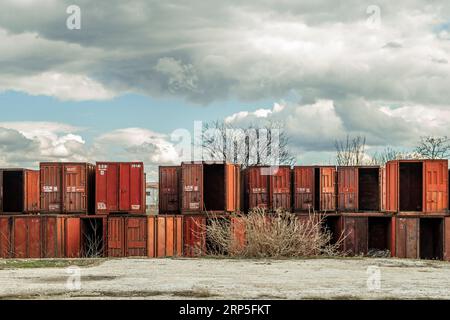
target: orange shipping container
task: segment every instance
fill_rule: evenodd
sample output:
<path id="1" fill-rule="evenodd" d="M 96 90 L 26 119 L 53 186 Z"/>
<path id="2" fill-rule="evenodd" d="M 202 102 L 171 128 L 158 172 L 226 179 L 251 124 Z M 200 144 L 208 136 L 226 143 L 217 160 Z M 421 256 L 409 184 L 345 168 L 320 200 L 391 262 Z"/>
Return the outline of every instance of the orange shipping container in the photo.
<path id="1" fill-rule="evenodd" d="M 270 208 L 269 185 L 269 175 L 270 171 L 269 167 L 259 166 L 252 166 L 245 169 L 244 175 L 245 193 L 246 193 L 245 200 L 245 205 L 246 211 L 256 208 L 259 208 L 268 210 Z"/>
<path id="2" fill-rule="evenodd" d="M 12 258 L 41 258 L 41 221 L 40 217 L 34 216 L 13 216 L 13 220 L 12 245 Z"/>
<path id="3" fill-rule="evenodd" d="M 393 160 L 386 163 L 386 211 L 391 212 L 412 212 L 435 213 L 443 213 L 448 211 L 448 160 Z"/>
<path id="4" fill-rule="evenodd" d="M 42 258 L 60 258 L 64 257 L 64 224 L 65 218 L 58 216 L 41 216 L 42 234 Z"/>
<path id="5" fill-rule="evenodd" d="M 333 166 L 295 166 L 293 170 L 294 182 L 294 212 L 311 211 L 336 211 L 336 168 Z"/>
<path id="6" fill-rule="evenodd" d="M 183 256 L 193 257 L 202 255 L 206 254 L 206 216 L 202 215 L 195 216 L 183 216 Z"/>
<path id="7" fill-rule="evenodd" d="M 278 166 L 272 173 L 269 177 L 270 185 L 270 206 L 273 211 L 280 209 L 288 211 L 292 210 L 291 209 L 291 168 L 288 166 Z"/>
<path id="8" fill-rule="evenodd" d="M 148 257 L 165 257 L 182 256 L 183 247 L 183 216 L 179 215 L 167 215 L 163 216 L 149 216 L 147 224 L 148 228 L 148 246 L 147 251 Z"/>
<path id="9" fill-rule="evenodd" d="M 35 170 L 21 169 L 0 169 L 0 213 L 32 213 L 39 212 L 40 206 L 39 179 L 39 171 Z"/>
<path id="10" fill-rule="evenodd" d="M 56 162 L 54 163 L 40 163 L 40 186 L 41 208 L 41 213 L 94 213 L 95 189 L 95 166 L 88 163 L 72 163 Z"/>
<path id="11" fill-rule="evenodd" d="M 116 216 L 110 216 L 107 223 L 108 227 L 107 238 L 107 252 L 109 257 L 147 256 L 147 236 L 148 232 L 147 225 L 147 217 L 143 216 L 124 217 Z"/>
<path id="12" fill-rule="evenodd" d="M 9 258 L 11 255 L 11 236 L 12 222 L 12 218 L 5 216 L 0 216 L 0 258 Z"/>
<path id="13" fill-rule="evenodd" d="M 96 162 L 96 201 L 95 209 L 97 214 L 123 213 L 144 214 L 146 208 L 144 163 L 140 162 Z"/>
<path id="14" fill-rule="evenodd" d="M 190 162 L 188 163 L 182 163 L 181 176 L 181 184 L 182 200 L 181 213 L 186 214 L 209 212 L 235 212 L 240 210 L 240 166 L 238 165 L 221 162 Z"/>
<path id="15" fill-rule="evenodd" d="M 160 166 L 159 169 L 159 214 L 178 214 L 180 210 L 180 180 L 181 166 Z"/>

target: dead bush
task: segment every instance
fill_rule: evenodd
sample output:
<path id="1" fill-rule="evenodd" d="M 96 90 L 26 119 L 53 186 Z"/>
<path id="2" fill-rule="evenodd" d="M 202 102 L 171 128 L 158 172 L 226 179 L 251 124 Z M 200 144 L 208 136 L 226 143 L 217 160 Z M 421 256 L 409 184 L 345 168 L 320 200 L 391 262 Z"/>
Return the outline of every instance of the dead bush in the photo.
<path id="1" fill-rule="evenodd" d="M 205 228 L 207 236 L 208 252 L 213 255 L 225 255 L 237 257 L 256 258 L 306 257 L 315 256 L 331 256 L 342 255 L 340 248 L 344 238 L 341 234 L 337 243 L 331 243 L 332 235 L 330 231 L 323 228 L 325 215 L 314 213 L 301 217 L 288 212 L 278 211 L 272 214 L 260 209 L 256 209 L 245 215 L 234 214 L 228 219 L 218 218 L 210 216 L 209 221 Z"/>

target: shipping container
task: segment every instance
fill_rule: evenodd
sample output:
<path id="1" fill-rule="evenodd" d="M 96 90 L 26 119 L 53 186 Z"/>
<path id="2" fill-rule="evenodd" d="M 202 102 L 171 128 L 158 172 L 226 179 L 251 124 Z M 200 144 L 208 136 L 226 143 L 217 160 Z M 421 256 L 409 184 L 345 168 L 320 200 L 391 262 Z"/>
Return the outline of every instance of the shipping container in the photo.
<path id="1" fill-rule="evenodd" d="M 333 166 L 294 166 L 293 172 L 294 188 L 294 212 L 299 212 L 306 211 L 310 212 L 317 211 L 336 211 L 336 168 Z"/>
<path id="2" fill-rule="evenodd" d="M 41 220 L 39 216 L 13 216 L 13 226 L 11 238 L 12 246 L 12 258 L 41 258 Z"/>
<path id="3" fill-rule="evenodd" d="M 241 210 L 240 201 L 241 184 L 240 173 L 240 166 L 238 165 L 221 162 L 183 162 L 181 172 L 181 180 L 182 200 L 181 213 L 186 214 L 209 212 L 236 212 Z"/>
<path id="4" fill-rule="evenodd" d="M 182 256 L 183 248 L 183 216 L 179 215 L 167 215 L 163 216 L 149 216 L 147 224 L 148 230 L 148 244 L 147 253 L 148 257 L 165 257 Z"/>
<path id="5" fill-rule="evenodd" d="M 231 225 L 230 224 L 230 229 L 232 236 L 232 251 L 238 253 L 245 249 L 246 243 L 246 225 L 242 218 L 240 217 L 231 217 L 230 221 Z"/>
<path id="6" fill-rule="evenodd" d="M 328 215 L 323 218 L 323 227 L 325 231 L 329 233 L 331 237 L 329 243 L 330 245 L 334 245 L 340 242 L 341 242 L 344 237 L 342 226 L 342 217 L 338 215 Z"/>
<path id="7" fill-rule="evenodd" d="M 448 211 L 448 160 L 393 160 L 386 163 L 386 211 L 393 212 L 411 212 L 434 213 L 444 213 Z"/>
<path id="8" fill-rule="evenodd" d="M 259 208 L 269 210 L 270 206 L 269 187 L 269 177 L 270 171 L 269 167 L 259 166 L 252 166 L 245 169 L 244 173 L 244 177 L 245 199 L 244 198 L 246 212 L 255 208 Z"/>
<path id="9" fill-rule="evenodd" d="M 382 184 L 380 182 L 382 179 L 382 172 L 378 166 L 369 167 L 367 166 L 349 166 L 345 167 L 341 166 L 337 168 L 338 210 L 355 212 L 362 211 L 380 211 L 381 203 Z"/>
<path id="10" fill-rule="evenodd" d="M 12 248 L 11 243 L 12 218 L 8 216 L 0 216 L 0 258 L 7 258 L 11 257 L 11 252 Z"/>
<path id="11" fill-rule="evenodd" d="M 65 217 L 64 222 L 64 252 L 66 258 L 81 258 L 81 220 L 79 216 L 74 217 Z"/>
<path id="12" fill-rule="evenodd" d="M 420 224 L 419 229 L 419 251 L 421 259 L 435 260 L 442 260 L 444 256 L 444 218 L 436 217 L 428 217 L 424 218 L 420 218 L 419 221 Z"/>
<path id="13" fill-rule="evenodd" d="M 185 256 L 192 257 L 206 254 L 206 216 L 202 215 L 189 215 L 183 217 L 183 255 Z"/>
<path id="14" fill-rule="evenodd" d="M 144 214 L 146 207 L 144 163 L 140 162 L 96 162 L 96 203 L 95 208 L 97 214 L 131 213 L 136 214 Z"/>
<path id="15" fill-rule="evenodd" d="M 91 164 L 85 163 L 53 162 L 55 163 L 40 163 L 40 191 L 41 213 L 80 213 L 85 214 L 94 212 L 95 190 L 95 166 Z"/>
<path id="16" fill-rule="evenodd" d="M 290 166 L 280 166 L 278 167 L 274 167 L 273 171 L 269 177 L 270 193 L 270 206 L 273 211 L 279 210 L 291 211 L 291 170 Z"/>
<path id="17" fill-rule="evenodd" d="M 443 259 L 447 261 L 450 261 L 450 217 L 445 217 L 444 220 L 444 254 Z"/>
<path id="18" fill-rule="evenodd" d="M 108 227 L 107 240 L 108 238 L 107 251 L 109 257 L 119 257 L 142 256 L 147 256 L 147 235 L 148 231 L 147 226 L 147 216 L 110 216 L 107 223 Z"/>
<path id="19" fill-rule="evenodd" d="M 64 237 L 65 217 L 59 216 L 41 216 L 42 234 L 42 258 L 61 258 L 65 257 L 64 246 Z"/>
<path id="20" fill-rule="evenodd" d="M 160 166 L 159 169 L 159 214 L 178 214 L 180 211 L 180 198 L 181 166 Z"/>
<path id="21" fill-rule="evenodd" d="M 94 258 L 103 257 L 106 255 L 107 231 L 107 220 L 106 216 L 101 217 L 83 216 L 80 219 L 81 236 L 80 251 L 81 256 L 84 257 Z"/>
<path id="22" fill-rule="evenodd" d="M 0 169 L 0 213 L 10 214 L 13 213 L 35 213 L 40 211 L 39 170 L 17 169 Z"/>
<path id="23" fill-rule="evenodd" d="M 414 217 L 394 217 L 395 221 L 396 233 L 395 237 L 396 241 L 395 256 L 401 258 L 406 258 L 419 259 L 419 219 Z"/>
<path id="24" fill-rule="evenodd" d="M 361 254 L 366 255 L 368 252 L 368 217 L 344 216 L 342 218 L 343 220 L 342 225 L 344 229 L 344 234 L 343 249 L 345 253 L 352 255 L 359 255 Z"/>

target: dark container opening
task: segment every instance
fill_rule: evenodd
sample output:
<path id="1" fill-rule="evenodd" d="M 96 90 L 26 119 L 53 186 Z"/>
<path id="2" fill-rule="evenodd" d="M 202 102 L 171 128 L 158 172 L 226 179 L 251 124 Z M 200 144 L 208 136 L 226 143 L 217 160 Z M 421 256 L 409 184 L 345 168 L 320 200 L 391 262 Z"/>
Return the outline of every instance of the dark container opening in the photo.
<path id="1" fill-rule="evenodd" d="M 314 195 L 314 205 L 313 209 L 316 211 L 319 211 L 320 209 L 320 168 L 314 168 L 314 191 L 313 189 Z"/>
<path id="2" fill-rule="evenodd" d="M 341 220 L 339 216 L 328 216 L 324 218 L 323 223 L 323 227 L 324 231 L 328 232 L 332 235 L 331 236 L 329 244 L 334 245 L 332 244 L 336 244 L 339 240 L 341 236 L 341 228 L 340 226 Z"/>
<path id="3" fill-rule="evenodd" d="M 16 171 L 8 170 L 3 172 L 3 212 L 22 212 L 24 209 L 24 178 L 23 171 Z"/>
<path id="4" fill-rule="evenodd" d="M 360 211 L 379 211 L 380 209 L 379 168 L 359 168 L 358 183 L 359 187 L 358 194 L 359 192 L 358 201 L 358 207 Z"/>
<path id="5" fill-rule="evenodd" d="M 105 253 L 105 246 L 103 237 L 104 233 L 103 227 L 104 227 L 102 218 L 88 218 L 84 219 L 81 219 L 81 234 L 82 238 L 81 251 L 82 249 L 81 256 L 84 257 L 94 258 L 97 257 L 103 257 Z"/>
<path id="6" fill-rule="evenodd" d="M 205 210 L 208 211 L 223 211 L 225 208 L 225 164 L 204 164 L 203 169 L 204 190 L 203 191 Z"/>
<path id="7" fill-rule="evenodd" d="M 390 236 L 391 238 L 391 218 L 381 217 L 368 217 L 368 250 L 386 251 L 391 249 Z"/>
<path id="8" fill-rule="evenodd" d="M 423 173 L 422 169 L 423 167 L 421 162 L 401 162 L 400 165 L 400 186 L 399 184 L 400 202 L 399 206 L 401 211 L 422 211 L 423 207 L 422 199 L 423 181 Z"/>
<path id="9" fill-rule="evenodd" d="M 443 218 L 420 218 L 420 259 L 432 259 L 443 260 Z"/>

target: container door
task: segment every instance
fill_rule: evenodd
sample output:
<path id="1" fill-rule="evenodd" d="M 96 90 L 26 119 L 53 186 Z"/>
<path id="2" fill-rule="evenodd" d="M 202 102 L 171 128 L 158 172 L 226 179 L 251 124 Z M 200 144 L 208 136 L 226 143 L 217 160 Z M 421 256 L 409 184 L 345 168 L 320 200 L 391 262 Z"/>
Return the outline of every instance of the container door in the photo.
<path id="1" fill-rule="evenodd" d="M 206 236 L 205 232 L 206 226 L 206 217 L 197 216 L 189 216 L 183 218 L 183 255 L 190 257 L 201 255 L 206 252 Z"/>
<path id="2" fill-rule="evenodd" d="M 156 253 L 156 241 L 157 243 L 158 230 L 155 228 L 157 216 L 148 216 L 147 219 L 147 256 L 152 258 L 157 256 Z"/>
<path id="3" fill-rule="evenodd" d="M 100 214 L 103 213 L 115 212 L 119 210 L 119 200 L 118 202 L 119 191 L 118 184 L 119 186 L 118 176 L 119 178 L 118 169 L 118 165 L 114 163 L 98 163 L 96 167 L 96 212 Z"/>
<path id="4" fill-rule="evenodd" d="M 81 254 L 81 238 L 80 217 L 69 217 L 65 219 L 65 258 L 79 258 Z"/>
<path id="5" fill-rule="evenodd" d="M 12 254 L 14 258 L 27 258 L 28 251 L 27 248 L 27 222 L 26 218 L 13 217 L 13 232 L 12 236 L 13 240 L 12 247 Z"/>
<path id="6" fill-rule="evenodd" d="M 226 211 L 231 212 L 235 212 L 240 211 L 240 168 L 238 165 L 230 164 L 225 164 L 225 183 L 226 191 L 225 189 L 226 203 Z"/>
<path id="7" fill-rule="evenodd" d="M 125 229 L 126 237 L 126 256 L 146 256 L 147 254 L 146 250 L 147 244 L 147 218 L 137 218 L 126 218 L 126 231 Z"/>
<path id="8" fill-rule="evenodd" d="M 179 209 L 179 190 L 180 176 L 181 167 L 167 167 L 159 166 L 159 213 L 162 214 L 174 213 L 178 213 Z"/>
<path id="9" fill-rule="evenodd" d="M 28 256 L 26 257 L 33 258 L 41 258 L 41 218 L 39 217 L 35 217 L 31 218 L 27 218 L 27 225 L 28 237 L 27 241 L 28 247 Z"/>
<path id="10" fill-rule="evenodd" d="M 429 161 L 424 161 L 423 169 L 424 171 L 424 212 L 433 213 L 446 212 L 448 205 L 448 165 L 447 160 L 439 161 L 441 160 L 433 160 Z"/>
<path id="11" fill-rule="evenodd" d="M 269 175 L 262 174 L 263 168 L 259 167 L 249 167 L 246 172 L 247 187 L 248 203 L 248 209 L 258 208 L 267 209 L 269 208 Z"/>
<path id="12" fill-rule="evenodd" d="M 41 166 L 40 171 L 40 178 L 41 206 L 41 211 L 48 212 L 54 212 L 58 213 L 62 212 L 62 192 L 61 188 L 62 184 L 62 166 L 58 164 L 46 164 Z"/>
<path id="13" fill-rule="evenodd" d="M 108 249 L 108 257 L 125 257 L 125 243 L 124 238 L 125 222 L 125 218 L 119 217 L 108 217 L 108 241 L 107 245 Z"/>
<path id="14" fill-rule="evenodd" d="M 203 209 L 203 164 L 188 164 L 182 163 L 182 212 L 202 213 Z"/>
<path id="15" fill-rule="evenodd" d="M 344 217 L 344 238 L 344 251 L 348 252 L 354 255 L 363 254 L 367 254 L 368 250 L 368 217 L 360 217 L 356 218 L 350 217 Z"/>
<path id="16" fill-rule="evenodd" d="M 344 211 L 354 211 L 358 210 L 358 167 L 338 167 L 337 175 L 338 175 L 337 181 L 338 185 L 338 209 Z"/>
<path id="17" fill-rule="evenodd" d="M 35 170 L 25 170 L 24 173 L 25 193 L 24 198 L 24 212 L 38 212 L 40 208 L 40 202 L 39 171 Z"/>
<path id="18" fill-rule="evenodd" d="M 386 163 L 386 177 L 385 181 L 386 187 L 386 194 L 385 207 L 387 212 L 397 212 L 399 207 L 398 203 L 399 191 L 398 193 L 399 181 L 399 161 L 390 161 Z"/>
<path id="19" fill-rule="evenodd" d="M 11 228 L 10 224 L 11 218 L 7 217 L 0 217 L 0 258 L 8 258 L 10 257 L 11 249 Z"/>
<path id="20" fill-rule="evenodd" d="M 446 217 L 445 219 L 444 217 L 444 260 L 449 261 L 450 261 L 450 217 Z"/>
<path id="21" fill-rule="evenodd" d="M 279 167 L 277 171 L 273 173 L 270 177 L 271 185 L 270 183 L 271 201 L 273 210 L 281 209 L 282 210 L 290 211 L 291 207 L 290 203 L 291 181 L 291 172 L 289 167 Z"/>
<path id="22" fill-rule="evenodd" d="M 87 177 L 86 170 L 86 165 L 64 165 L 63 172 L 64 170 L 64 174 L 63 178 L 65 191 L 64 198 L 64 212 L 86 212 L 87 208 L 86 189 L 87 184 L 86 177 Z"/>
<path id="23" fill-rule="evenodd" d="M 144 171 L 143 164 L 139 163 L 132 163 L 130 170 L 130 212 L 139 213 L 145 213 L 145 184 Z"/>
<path id="24" fill-rule="evenodd" d="M 396 218 L 396 256 L 400 258 L 411 258 L 415 259 L 419 258 L 419 218 Z"/>
<path id="25" fill-rule="evenodd" d="M 335 211 L 336 207 L 335 185 L 336 169 L 333 167 L 324 167 L 320 169 L 320 211 Z"/>
<path id="26" fill-rule="evenodd" d="M 314 167 L 294 167 L 294 211 L 309 211 L 314 209 Z"/>
<path id="27" fill-rule="evenodd" d="M 380 187 L 380 207 L 382 212 L 386 211 L 386 168 L 384 167 L 380 167 L 379 175 Z"/>

